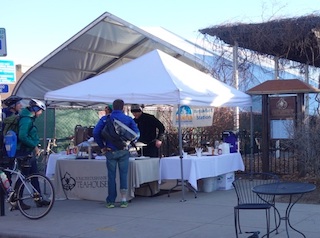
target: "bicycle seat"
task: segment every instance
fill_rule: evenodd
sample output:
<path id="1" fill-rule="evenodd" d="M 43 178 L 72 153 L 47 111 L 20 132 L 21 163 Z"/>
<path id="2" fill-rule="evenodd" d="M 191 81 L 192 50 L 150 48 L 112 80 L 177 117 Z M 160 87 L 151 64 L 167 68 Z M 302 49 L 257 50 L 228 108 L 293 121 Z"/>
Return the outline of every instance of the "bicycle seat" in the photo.
<path id="1" fill-rule="evenodd" d="M 18 166 L 18 168 L 22 169 L 23 168 L 30 168 L 31 166 L 30 159 L 33 157 L 30 155 L 26 155 L 28 156 L 17 156 L 16 159 Z"/>

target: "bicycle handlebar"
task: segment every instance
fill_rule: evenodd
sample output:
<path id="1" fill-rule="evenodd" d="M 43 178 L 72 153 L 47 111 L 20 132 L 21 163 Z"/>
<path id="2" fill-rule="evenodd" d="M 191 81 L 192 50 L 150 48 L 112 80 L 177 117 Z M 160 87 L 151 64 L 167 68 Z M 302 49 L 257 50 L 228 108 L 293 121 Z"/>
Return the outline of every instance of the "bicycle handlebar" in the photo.
<path id="1" fill-rule="evenodd" d="M 47 141 L 51 141 L 54 140 L 58 142 L 67 141 L 67 140 L 71 140 L 75 137 L 74 136 L 70 136 L 68 137 L 58 138 L 52 137 L 54 138 L 48 138 L 50 137 L 46 138 Z M 42 141 L 43 141 L 44 138 L 39 138 L 41 142 Z"/>

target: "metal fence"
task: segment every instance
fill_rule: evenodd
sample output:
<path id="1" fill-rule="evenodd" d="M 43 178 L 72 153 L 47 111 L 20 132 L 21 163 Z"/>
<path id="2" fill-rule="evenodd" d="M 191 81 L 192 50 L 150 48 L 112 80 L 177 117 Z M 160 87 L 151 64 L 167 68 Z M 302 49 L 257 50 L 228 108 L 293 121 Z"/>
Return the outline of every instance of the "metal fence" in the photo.
<path id="1" fill-rule="evenodd" d="M 58 109 L 49 109 L 38 118 L 35 123 L 38 129 L 41 138 L 57 138 L 58 147 L 55 149 L 59 151 L 65 150 L 70 142 L 70 139 L 74 137 L 75 131 L 75 126 L 80 125 L 89 127 L 91 126 L 95 126 L 99 119 L 99 111 L 96 110 L 83 108 L 79 109 L 60 108 Z M 46 130 L 43 129 L 46 124 Z M 42 147 L 44 142 L 41 141 Z"/>
<path id="2" fill-rule="evenodd" d="M 280 175 L 288 175 L 297 173 L 299 170 L 298 161 L 294 152 L 294 148 L 282 147 L 273 147 L 269 149 L 268 166 L 269 172 L 271 172 Z M 262 172 L 262 154 L 260 150 L 252 154 L 248 153 L 242 153 L 242 156 L 245 166 L 247 172 Z"/>

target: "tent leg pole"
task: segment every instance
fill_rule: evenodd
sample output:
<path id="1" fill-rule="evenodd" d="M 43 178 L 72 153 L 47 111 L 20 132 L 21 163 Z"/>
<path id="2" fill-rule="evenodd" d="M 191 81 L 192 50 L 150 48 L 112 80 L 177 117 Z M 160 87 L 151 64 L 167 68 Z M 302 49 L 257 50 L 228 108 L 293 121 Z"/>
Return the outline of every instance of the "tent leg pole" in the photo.
<path id="1" fill-rule="evenodd" d="M 186 201 L 185 198 L 185 189 L 184 191 L 185 187 L 185 182 L 183 178 L 183 159 L 181 155 L 180 156 L 180 160 L 181 170 L 182 186 L 182 200 L 181 198 L 180 202 L 184 202 Z"/>
<path id="2" fill-rule="evenodd" d="M 180 163 L 181 174 L 182 190 L 182 200 L 181 198 L 180 202 L 185 202 L 185 183 L 183 173 L 183 153 L 182 138 L 181 121 L 181 114 L 180 103 L 178 106 L 178 129 L 179 145 Z"/>

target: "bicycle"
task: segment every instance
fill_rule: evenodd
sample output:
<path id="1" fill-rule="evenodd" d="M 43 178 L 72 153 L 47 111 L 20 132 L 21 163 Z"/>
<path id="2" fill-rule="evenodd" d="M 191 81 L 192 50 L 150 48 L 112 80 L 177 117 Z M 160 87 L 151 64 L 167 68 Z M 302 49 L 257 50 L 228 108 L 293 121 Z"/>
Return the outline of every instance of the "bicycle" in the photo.
<path id="1" fill-rule="evenodd" d="M 15 182 L 13 183 L 15 188 L 14 190 L 10 189 L 9 191 L 5 188 L 2 182 L 0 182 L 1 188 L 7 196 L 6 200 L 11 206 L 9 211 L 13 211 L 17 207 L 22 214 L 26 217 L 30 219 L 39 219 L 45 216 L 49 213 L 53 206 L 55 199 L 55 194 L 53 186 L 51 182 L 47 177 L 43 175 L 38 173 L 25 176 L 21 173 L 21 168 L 30 166 L 29 163 L 31 156 L 21 156 L 14 158 L 14 164 L 12 169 L 8 168 L 0 167 L 1 171 L 10 173 L 11 175 L 15 175 Z M 40 191 L 37 190 L 33 185 L 34 180 L 39 182 Z M 42 205 L 41 201 L 47 201 L 50 202 L 46 205 Z M 26 206 L 31 207 L 26 210 Z M 17 183 L 19 181 L 22 183 Z"/>
<path id="2" fill-rule="evenodd" d="M 53 149 L 60 146 L 62 146 L 58 143 L 65 142 L 72 140 L 72 137 L 67 137 L 59 139 L 55 138 L 46 138 L 47 141 L 45 149 L 41 149 L 39 154 L 37 157 L 37 159 L 38 169 L 40 173 L 45 173 L 46 169 L 50 154 L 54 154 L 57 152 Z M 41 146 L 40 144 L 39 147 Z"/>
<path id="3" fill-rule="evenodd" d="M 46 141 L 47 139 L 46 149 L 41 149 L 39 154 L 37 156 L 37 161 L 38 169 L 40 173 L 45 173 L 47 164 L 48 163 L 48 159 L 51 153 L 55 153 L 56 152 L 52 149 L 55 147 L 57 147 L 56 140 L 56 138 L 47 138 Z M 39 143 L 39 147 L 41 146 Z"/>

